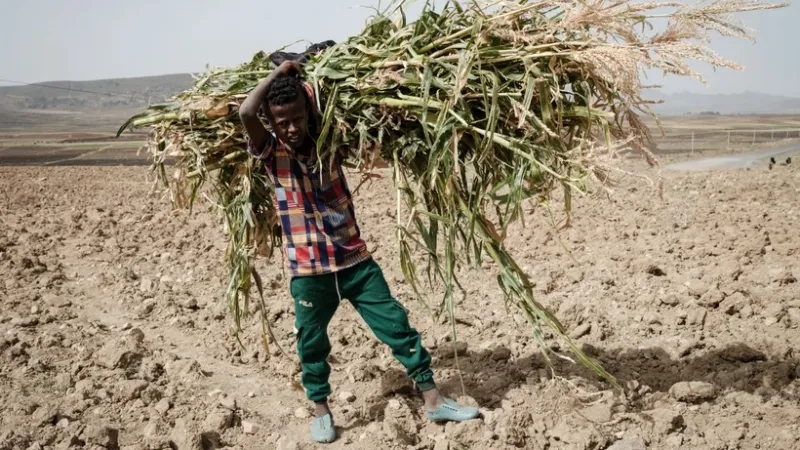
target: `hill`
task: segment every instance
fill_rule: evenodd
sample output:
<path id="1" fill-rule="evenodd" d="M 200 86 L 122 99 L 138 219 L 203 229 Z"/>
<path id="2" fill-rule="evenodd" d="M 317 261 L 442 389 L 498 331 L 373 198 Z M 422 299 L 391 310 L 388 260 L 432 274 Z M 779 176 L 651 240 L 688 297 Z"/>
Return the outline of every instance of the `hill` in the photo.
<path id="1" fill-rule="evenodd" d="M 193 82 L 190 74 L 171 74 L 158 76 L 84 81 L 52 81 L 32 85 L 0 87 L 0 109 L 21 110 L 47 110 L 80 111 L 127 109 L 143 107 L 150 103 L 158 103 L 164 101 L 173 95 L 189 88 Z"/>
<path id="2" fill-rule="evenodd" d="M 747 92 L 735 94 L 703 94 L 684 92 L 669 94 L 658 91 L 651 91 L 645 96 L 649 99 L 657 101 L 661 100 L 665 103 L 653 106 L 654 111 L 661 115 L 701 114 L 714 112 L 724 115 L 747 114 L 800 114 L 800 98 L 778 96 L 753 92 Z"/>

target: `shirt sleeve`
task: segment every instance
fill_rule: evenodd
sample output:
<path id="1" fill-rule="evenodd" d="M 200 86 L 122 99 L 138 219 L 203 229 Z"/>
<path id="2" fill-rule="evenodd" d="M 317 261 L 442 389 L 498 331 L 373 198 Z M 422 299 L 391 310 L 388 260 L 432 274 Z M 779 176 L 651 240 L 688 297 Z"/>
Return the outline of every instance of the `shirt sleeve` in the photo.
<path id="1" fill-rule="evenodd" d="M 272 156 L 275 146 L 276 140 L 272 133 L 267 133 L 265 141 L 263 148 L 256 148 L 252 142 L 249 138 L 247 144 L 247 149 L 250 155 L 256 159 L 264 161 L 268 159 Z"/>

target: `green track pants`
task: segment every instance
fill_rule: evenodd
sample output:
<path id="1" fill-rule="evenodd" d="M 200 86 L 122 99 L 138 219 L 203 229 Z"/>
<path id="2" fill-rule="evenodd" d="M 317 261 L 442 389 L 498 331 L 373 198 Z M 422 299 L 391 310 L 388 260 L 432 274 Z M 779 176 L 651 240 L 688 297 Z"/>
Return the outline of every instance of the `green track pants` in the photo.
<path id="1" fill-rule="evenodd" d="M 431 356 L 423 346 L 420 334 L 410 326 L 406 310 L 392 295 L 381 269 L 372 258 L 353 267 L 331 274 L 297 277 L 291 280 L 290 289 L 295 305 L 297 335 L 297 348 L 302 370 L 302 382 L 310 401 L 325 402 L 331 392 L 329 381 L 330 367 L 327 361 L 331 348 L 327 328 L 342 298 L 348 299 L 379 340 L 390 347 L 394 356 L 405 368 L 408 375 L 422 391 L 435 388 L 431 367 Z"/>

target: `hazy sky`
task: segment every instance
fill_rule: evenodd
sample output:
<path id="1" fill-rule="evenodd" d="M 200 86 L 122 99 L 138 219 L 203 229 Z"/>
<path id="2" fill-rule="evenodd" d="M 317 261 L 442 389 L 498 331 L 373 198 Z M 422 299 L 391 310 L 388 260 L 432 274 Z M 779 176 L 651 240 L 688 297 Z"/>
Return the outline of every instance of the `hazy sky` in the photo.
<path id="1" fill-rule="evenodd" d="M 258 50 L 270 51 L 298 40 L 319 41 L 330 39 L 337 41 L 359 32 L 372 11 L 360 5 L 378 5 L 378 0 L 241 0 L 233 1 L 207 0 L 147 0 L 131 1 L 109 0 L 0 0 L 0 78 L 32 82 L 54 80 L 78 80 L 202 71 L 206 65 L 233 65 L 245 61 Z M 706 66 L 698 66 L 709 81 L 708 87 L 692 81 L 672 78 L 650 81 L 664 83 L 666 92 L 686 90 L 707 93 L 735 93 L 747 90 L 800 97 L 800 32 L 800 0 L 791 0 L 792 5 L 781 10 L 750 13 L 741 16 L 745 23 L 759 31 L 755 47 L 747 41 L 718 38 L 711 46 L 723 56 L 735 60 L 746 67 L 744 72 L 724 70 L 715 73 Z"/>

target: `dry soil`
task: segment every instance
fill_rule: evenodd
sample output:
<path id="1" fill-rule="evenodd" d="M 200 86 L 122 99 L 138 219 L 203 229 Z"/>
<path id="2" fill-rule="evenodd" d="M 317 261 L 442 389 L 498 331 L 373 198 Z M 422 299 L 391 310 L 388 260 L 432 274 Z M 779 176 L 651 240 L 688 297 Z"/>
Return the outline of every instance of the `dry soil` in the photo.
<path id="1" fill-rule="evenodd" d="M 483 409 L 483 418 L 461 424 L 435 425 L 425 421 L 421 402 L 399 366 L 345 301 L 329 329 L 333 344 L 332 405 L 341 436 L 331 449 L 646 449 L 800 449 L 800 354 L 800 172 L 796 166 L 709 173 L 665 173 L 663 194 L 633 178 L 622 182 L 610 197 L 583 199 L 577 207 L 573 224 L 555 240 L 539 212 L 509 236 L 509 245 L 537 284 L 536 294 L 570 329 L 578 342 L 621 382 L 625 395 L 568 361 L 556 357 L 554 373 L 546 367 L 526 325 L 505 308 L 490 266 L 462 274 L 468 296 L 458 303 L 459 373 L 445 320 L 430 318 L 403 282 L 394 241 L 393 195 L 390 178 L 363 187 L 355 199 L 363 233 L 398 298 L 406 305 L 432 353 L 439 382 L 445 392 Z M 190 215 L 171 212 L 163 199 L 150 193 L 145 168 L 21 167 L 0 170 L 0 449 L 278 449 L 287 450 L 321 448 L 307 440 L 309 405 L 296 384 L 295 361 L 260 346 L 260 324 L 255 319 L 244 324 L 243 350 L 231 339 L 223 298 L 225 241 L 219 219 L 205 204 Z M 279 259 L 258 266 L 267 286 L 268 308 L 282 347 L 294 358 L 293 307 Z"/>

